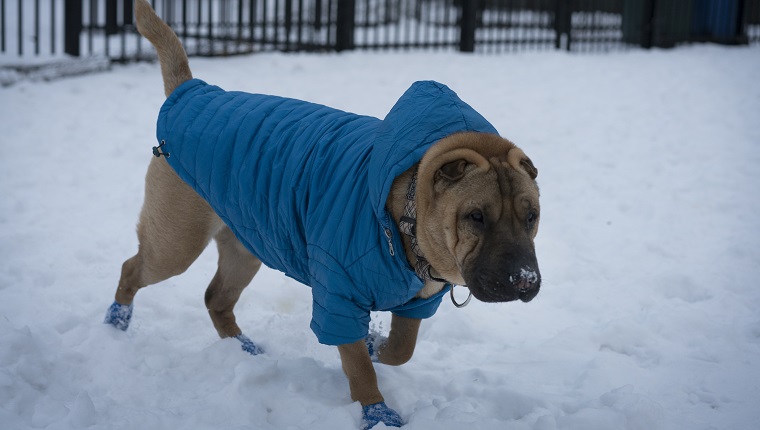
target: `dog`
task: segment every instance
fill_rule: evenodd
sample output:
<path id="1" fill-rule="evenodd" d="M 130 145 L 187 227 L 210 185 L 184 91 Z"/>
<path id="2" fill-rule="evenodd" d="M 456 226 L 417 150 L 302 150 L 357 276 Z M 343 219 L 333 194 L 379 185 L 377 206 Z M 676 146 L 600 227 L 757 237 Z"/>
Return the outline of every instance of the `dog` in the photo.
<path id="1" fill-rule="evenodd" d="M 157 49 L 167 98 L 159 115 L 156 147 L 146 175 L 145 198 L 138 224 L 139 251 L 124 263 L 114 301 L 104 321 L 126 331 L 131 321 L 134 297 L 139 289 L 185 272 L 213 238 L 219 250 L 218 269 L 204 296 L 212 323 L 222 338 L 237 337 L 245 351 L 255 355 L 264 351 L 240 331 L 232 308 L 263 262 L 312 288 L 314 301 L 311 327 L 322 344 L 337 345 L 352 399 L 362 404 L 362 428 L 370 428 L 379 422 L 398 427 L 404 423 L 399 414 L 387 406 L 377 384 L 373 363 L 400 365 L 412 358 L 421 320 L 432 316 L 452 285 L 465 285 L 476 299 L 487 302 L 530 301 L 539 291 L 541 280 L 534 245 L 540 218 L 536 167 L 520 148 L 498 134 L 491 124 L 444 85 L 431 81 L 414 83 L 384 119 L 361 116 L 298 100 L 226 91 L 193 78 L 185 51 L 177 37 L 145 0 L 135 0 L 136 27 Z M 368 332 L 370 310 L 392 311 L 391 331 L 387 338 Z"/>

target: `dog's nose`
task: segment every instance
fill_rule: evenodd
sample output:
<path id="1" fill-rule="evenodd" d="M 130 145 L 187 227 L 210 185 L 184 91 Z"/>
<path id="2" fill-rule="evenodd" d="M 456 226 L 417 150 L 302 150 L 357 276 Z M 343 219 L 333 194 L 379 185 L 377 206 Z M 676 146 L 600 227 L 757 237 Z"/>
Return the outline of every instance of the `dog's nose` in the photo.
<path id="1" fill-rule="evenodd" d="M 536 288 L 531 290 L 524 293 L 519 293 L 519 298 L 522 302 L 526 303 L 531 301 L 532 299 L 536 297 L 540 289 Z"/>
<path id="2" fill-rule="evenodd" d="M 513 285 L 514 288 L 517 292 L 520 300 L 527 303 L 533 299 L 537 295 L 540 288 L 540 276 L 536 272 L 523 270 L 521 274 Z"/>
<path id="3" fill-rule="evenodd" d="M 520 293 L 524 293 L 532 289 L 533 285 L 531 282 L 529 282 L 527 278 L 521 278 L 514 284 L 514 288 Z"/>

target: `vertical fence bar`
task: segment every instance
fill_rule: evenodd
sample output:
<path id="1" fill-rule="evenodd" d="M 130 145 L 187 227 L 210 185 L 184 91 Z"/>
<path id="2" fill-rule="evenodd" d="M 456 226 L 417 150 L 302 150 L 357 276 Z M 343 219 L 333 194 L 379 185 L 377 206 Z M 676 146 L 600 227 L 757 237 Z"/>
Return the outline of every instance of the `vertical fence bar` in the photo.
<path id="1" fill-rule="evenodd" d="M 87 26 L 87 40 L 88 54 L 92 56 L 93 50 L 93 29 L 96 13 L 97 4 L 96 1 L 98 0 L 89 0 L 89 6 Z"/>
<path id="2" fill-rule="evenodd" d="M 251 45 L 251 51 L 255 50 L 255 23 L 257 3 L 255 0 L 251 0 L 249 4 L 249 38 Z"/>
<path id="3" fill-rule="evenodd" d="M 477 16 L 478 0 L 461 0 L 462 13 L 459 50 L 462 52 L 474 52 L 475 48 L 475 35 L 477 24 Z"/>
<path id="4" fill-rule="evenodd" d="M 327 0 L 327 21 L 326 25 L 327 31 L 327 44 L 328 46 L 337 50 L 335 39 L 336 39 L 334 32 L 333 33 L 335 18 L 334 20 L 333 11 L 335 10 L 335 6 L 334 0 Z"/>
<path id="5" fill-rule="evenodd" d="M 529 32 L 528 30 L 530 23 L 526 21 L 526 11 L 527 7 L 525 0 L 520 0 L 520 10 L 518 16 L 521 22 L 519 24 L 520 32 L 519 45 L 520 51 L 526 51 L 529 41 Z"/>
<path id="6" fill-rule="evenodd" d="M 221 32 L 222 47 L 222 51 L 223 55 L 228 55 L 230 52 L 228 47 L 228 43 L 230 40 L 230 29 L 231 27 L 229 21 L 231 11 L 228 7 L 228 3 L 223 1 L 220 4 L 220 8 L 219 13 L 220 17 L 219 22 Z"/>
<path id="7" fill-rule="evenodd" d="M 598 52 L 600 50 L 601 44 L 597 43 L 596 36 L 597 29 L 600 28 L 601 23 L 599 17 L 599 12 L 596 10 L 591 11 L 592 15 L 592 19 L 591 28 L 589 32 L 589 36 L 590 40 L 587 43 L 587 47 L 588 45 L 590 51 L 594 51 Z"/>
<path id="8" fill-rule="evenodd" d="M 18 0 L 18 20 L 17 24 L 18 26 L 18 33 L 17 31 L 18 39 L 18 55 L 21 56 L 23 55 L 23 5 L 22 0 Z"/>
<path id="9" fill-rule="evenodd" d="M 6 19 L 5 13 L 6 7 L 5 0 L 0 0 L 0 52 L 6 52 Z"/>
<path id="10" fill-rule="evenodd" d="M 390 0 L 386 0 L 383 2 L 384 6 L 384 24 L 383 28 L 384 40 L 384 44 L 388 50 L 393 42 L 391 37 L 391 33 L 390 28 L 392 24 L 398 25 L 398 20 L 394 13 L 394 4 Z"/>
<path id="11" fill-rule="evenodd" d="M 51 54 L 55 54 L 56 50 L 56 37 L 55 39 L 56 31 L 56 0 L 50 0 L 51 6 L 51 21 L 50 19 L 51 32 L 50 36 Z"/>
<path id="12" fill-rule="evenodd" d="M 350 50 L 354 49 L 355 12 L 356 9 L 355 0 L 337 0 L 336 40 L 336 50 L 339 51 Z"/>
<path id="13" fill-rule="evenodd" d="M 433 40 L 431 32 L 432 28 L 433 20 L 432 8 L 434 7 L 434 2 L 430 2 L 426 4 L 422 4 L 421 15 L 422 21 L 425 25 L 424 32 L 422 36 L 422 42 L 421 46 L 426 48 L 430 46 Z"/>
<path id="14" fill-rule="evenodd" d="M 272 24 L 273 28 L 273 43 L 275 49 L 279 49 L 279 37 L 280 25 L 279 21 L 280 11 L 280 0 L 274 0 L 274 20 Z"/>
<path id="15" fill-rule="evenodd" d="M 237 33 L 234 38 L 235 40 L 235 46 L 236 52 L 244 52 L 243 44 L 245 31 L 245 5 L 243 1 L 239 0 L 237 3 L 236 10 L 234 7 L 233 9 L 236 13 L 234 19 L 237 22 L 233 22 L 232 24 Z"/>
<path id="16" fill-rule="evenodd" d="M 64 7 L 64 52 L 69 55 L 76 57 L 80 57 L 80 34 L 83 26 L 82 15 L 83 10 L 82 5 L 82 0 L 65 0 Z"/>
<path id="17" fill-rule="evenodd" d="M 743 33 L 746 35 L 748 43 L 760 42 L 760 0 L 748 0 L 745 5 L 744 12 L 744 20 Z"/>
<path id="18" fill-rule="evenodd" d="M 196 26 L 194 34 L 195 42 L 195 48 L 197 51 L 201 42 L 202 24 L 202 0 L 197 0 L 197 19 Z"/>
<path id="19" fill-rule="evenodd" d="M 545 11 L 543 23 L 543 30 L 547 31 L 551 29 L 551 21 L 554 8 L 553 4 L 547 4 L 547 10 Z M 549 39 L 545 39 L 543 45 L 543 49 L 552 48 L 554 44 Z M 556 3 L 557 0 L 552 0 Z"/>
<path id="20" fill-rule="evenodd" d="M 384 19 L 381 18 L 379 13 L 380 9 L 379 6 L 380 2 L 374 3 L 376 7 L 372 8 L 373 4 L 370 0 L 364 0 L 365 6 L 367 11 L 366 16 L 367 18 L 364 24 L 367 26 L 363 31 L 369 34 L 370 25 L 374 26 L 373 45 L 376 47 L 381 45 L 380 40 L 380 27 L 381 23 L 384 23 Z M 369 42 L 369 38 L 368 35 L 365 39 L 366 42 Z"/>
<path id="21" fill-rule="evenodd" d="M 132 24 L 133 20 L 133 0 L 123 0 L 123 24 L 128 25 Z"/>
<path id="22" fill-rule="evenodd" d="M 499 30 L 498 35 L 499 39 L 498 44 L 498 52 L 503 53 L 506 48 L 507 35 L 509 30 L 509 11 L 507 3 L 503 1 L 499 3 L 498 17 L 497 19 L 499 26 Z"/>
<path id="23" fill-rule="evenodd" d="M 368 15 L 371 21 L 363 23 L 369 26 L 363 31 L 368 32 L 369 28 L 373 28 L 373 42 L 370 47 L 377 49 L 378 48 L 387 49 L 389 41 L 387 37 L 383 38 L 383 29 L 388 23 L 389 16 L 386 9 L 385 10 L 384 0 L 377 0 L 373 1 L 369 0 L 359 0 L 366 4 L 365 6 L 370 12 Z M 365 40 L 369 42 L 369 37 Z"/>
<path id="24" fill-rule="evenodd" d="M 322 0 L 315 0 L 314 11 L 315 9 L 314 21 L 313 23 L 315 31 L 320 32 L 322 29 L 322 20 L 323 4 Z"/>
<path id="25" fill-rule="evenodd" d="M 208 55 L 213 55 L 214 50 L 213 35 L 213 1 L 209 0 L 208 13 L 208 26 L 207 28 L 208 32 L 207 36 L 208 46 Z M 197 48 L 199 52 L 201 50 Z"/>
<path id="26" fill-rule="evenodd" d="M 119 61 L 127 61 L 126 50 L 126 36 L 128 27 L 130 23 L 129 21 L 126 21 L 126 3 L 132 3 L 128 0 L 121 0 L 121 21 L 119 27 L 119 36 L 120 48 Z"/>
<path id="27" fill-rule="evenodd" d="M 628 1 L 624 2 L 623 9 L 623 41 L 627 43 L 638 45 L 646 49 L 651 48 L 653 39 L 653 20 L 655 11 L 654 0 L 642 0 L 637 2 Z"/>
<path id="28" fill-rule="evenodd" d="M 408 20 L 406 12 L 408 9 L 408 5 L 406 4 L 406 0 L 399 0 L 396 4 L 396 19 L 397 19 L 394 33 L 392 36 L 393 41 L 396 48 L 403 47 L 405 36 L 404 27 Z"/>
<path id="29" fill-rule="evenodd" d="M 572 5 L 568 2 L 559 0 L 556 2 L 555 17 L 555 29 L 556 33 L 555 46 L 556 49 L 562 49 L 561 43 L 562 37 L 564 34 L 567 52 L 571 50 L 572 17 Z"/>
<path id="30" fill-rule="evenodd" d="M 514 0 L 509 0 L 507 8 L 508 12 L 507 17 L 508 15 L 507 23 L 508 27 L 507 40 L 508 40 L 507 44 L 510 52 L 515 52 L 518 48 L 518 42 L 517 44 L 518 37 L 517 30 L 515 23 L 516 19 L 515 17 L 516 9 Z"/>
<path id="31" fill-rule="evenodd" d="M 284 18 L 285 22 L 284 28 L 285 34 L 285 52 L 290 51 L 291 47 L 291 36 L 292 26 L 293 4 L 293 0 L 283 0 L 285 3 L 285 8 L 284 12 L 285 14 Z"/>
<path id="32" fill-rule="evenodd" d="M 181 13 L 182 29 L 181 35 L 183 44 L 183 46 L 187 46 L 188 26 L 188 7 L 187 0 L 182 0 L 182 9 Z M 125 0 L 130 1 L 132 0 Z"/>
<path id="33" fill-rule="evenodd" d="M 118 15 L 117 0 L 106 0 L 105 19 L 105 32 L 106 36 L 113 35 L 118 33 Z"/>
<path id="34" fill-rule="evenodd" d="M 436 26 L 434 39 L 438 42 L 435 47 L 436 50 L 442 49 L 445 39 L 443 32 L 445 20 L 444 16 L 448 6 L 448 2 L 444 0 L 439 3 L 439 7 L 434 14 L 433 20 L 434 20 L 433 26 L 434 25 Z"/>
<path id="35" fill-rule="evenodd" d="M 404 35 L 405 33 L 404 47 L 409 48 L 412 42 L 412 20 L 410 14 L 413 9 L 412 0 L 407 0 L 406 17 L 405 21 L 406 25 Z"/>
<path id="36" fill-rule="evenodd" d="M 303 0 L 298 0 L 298 8 L 297 31 L 297 50 L 301 50 L 303 46 L 303 37 L 304 17 L 303 12 L 304 14 L 304 4 Z"/>
<path id="37" fill-rule="evenodd" d="M 451 12 L 453 5 L 453 0 L 447 0 L 445 3 L 446 7 L 444 11 L 444 18 L 443 16 L 444 24 L 444 32 L 446 44 L 446 49 L 450 49 L 450 32 L 451 16 Z"/>
<path id="38" fill-rule="evenodd" d="M 125 19 L 125 3 L 129 3 L 133 0 L 114 0 L 113 9 L 114 7 L 115 21 L 114 19 L 115 27 L 114 35 L 116 35 L 118 44 L 115 48 L 114 58 L 122 61 L 126 60 L 126 42 L 125 40 L 126 34 L 129 28 L 129 23 Z M 109 39 L 107 34 L 105 39 Z"/>
<path id="39" fill-rule="evenodd" d="M 601 15 L 601 37 L 599 37 L 599 41 L 600 51 L 610 51 L 612 44 L 610 36 L 610 31 L 608 26 L 608 22 L 610 17 L 603 12 L 599 12 Z M 610 11 L 604 11 L 608 13 Z"/>
<path id="40" fill-rule="evenodd" d="M 243 21 L 244 23 L 243 14 L 243 0 L 238 0 L 237 5 L 237 28 L 236 43 L 239 50 L 243 37 Z"/>
<path id="41" fill-rule="evenodd" d="M 34 5 L 34 31 L 35 37 L 34 35 L 35 43 L 34 41 L 35 49 L 35 55 L 40 55 L 40 18 L 39 20 L 40 7 L 39 0 L 35 0 Z"/>
<path id="42" fill-rule="evenodd" d="M 105 9 L 105 23 L 103 29 L 104 49 L 106 57 L 110 57 L 110 50 L 109 35 L 117 33 L 117 25 L 116 21 L 117 19 L 116 0 L 106 0 Z"/>
<path id="43" fill-rule="evenodd" d="M 653 22 L 655 14 L 655 0 L 642 0 L 643 6 L 643 12 L 642 19 L 640 23 L 641 27 L 641 47 L 648 49 L 652 48 L 654 27 Z"/>
<path id="44" fill-rule="evenodd" d="M 415 24 L 413 42 L 412 47 L 417 48 L 424 46 L 424 12 L 425 6 L 422 1 L 418 0 L 414 1 L 415 7 Z"/>
<path id="45" fill-rule="evenodd" d="M 142 49 L 143 39 L 136 30 L 136 25 L 135 23 L 136 43 L 136 54 L 138 58 L 142 55 Z M 132 10 L 132 19 L 128 22 L 134 23 L 134 15 Z M 128 3 L 131 3 L 131 1 L 127 0 Z"/>
<path id="46" fill-rule="evenodd" d="M 268 21 L 267 6 L 267 0 L 262 0 L 262 16 L 261 21 L 262 31 L 261 29 L 262 37 L 261 41 L 262 43 L 262 48 L 264 50 L 267 39 L 267 25 Z"/>

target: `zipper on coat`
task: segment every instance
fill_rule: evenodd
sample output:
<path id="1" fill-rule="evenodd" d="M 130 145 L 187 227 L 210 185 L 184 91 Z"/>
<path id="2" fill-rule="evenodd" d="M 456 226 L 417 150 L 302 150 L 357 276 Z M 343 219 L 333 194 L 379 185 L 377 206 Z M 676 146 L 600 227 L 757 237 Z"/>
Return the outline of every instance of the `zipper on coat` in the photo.
<path id="1" fill-rule="evenodd" d="M 387 211 L 385 211 L 385 217 L 384 224 L 380 226 L 382 227 L 388 243 L 388 249 L 391 256 L 395 256 L 395 252 L 393 247 L 392 234 L 392 230 L 388 227 L 390 224 L 390 217 Z"/>
<path id="2" fill-rule="evenodd" d="M 387 239 L 389 248 L 389 252 L 391 256 L 395 256 L 395 254 L 392 241 L 392 232 L 388 227 L 384 228 L 385 235 Z"/>

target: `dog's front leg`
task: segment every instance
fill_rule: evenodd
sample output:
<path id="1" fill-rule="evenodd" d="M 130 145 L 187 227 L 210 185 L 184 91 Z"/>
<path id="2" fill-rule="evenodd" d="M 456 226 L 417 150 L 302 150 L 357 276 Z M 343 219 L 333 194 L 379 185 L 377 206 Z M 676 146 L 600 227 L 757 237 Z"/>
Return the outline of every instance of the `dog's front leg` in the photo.
<path id="1" fill-rule="evenodd" d="M 363 410 L 363 420 L 362 429 L 369 429 L 379 422 L 383 422 L 388 426 L 401 426 L 403 422 L 398 414 L 384 403 L 384 399 L 378 388 L 377 379 L 369 349 L 373 350 L 372 355 L 381 363 L 391 365 L 400 365 L 408 361 L 413 355 L 421 320 L 402 317 L 394 314 L 392 317 L 391 330 L 388 338 L 371 335 L 365 340 L 358 341 L 354 343 L 338 346 L 344 371 L 348 379 L 352 399 L 361 403 Z"/>
<path id="2" fill-rule="evenodd" d="M 371 354 L 372 358 L 383 364 L 396 366 L 404 364 L 410 360 L 414 352 L 421 321 L 420 319 L 414 319 L 392 314 L 391 329 L 388 339 L 377 335 L 371 335 L 367 338 L 366 342 Z"/>
<path id="3" fill-rule="evenodd" d="M 352 343 L 338 346 L 343 368 L 349 382 L 349 386 L 352 400 L 361 402 L 362 406 L 385 401 L 379 390 L 377 382 L 376 374 L 367 349 L 363 340 Z"/>
<path id="4" fill-rule="evenodd" d="M 388 426 L 400 427 L 403 423 L 400 416 L 386 405 L 378 387 L 376 374 L 367 348 L 363 339 L 354 343 L 338 346 L 343 368 L 348 380 L 352 400 L 361 402 L 363 415 L 361 430 L 369 429 L 381 421 Z"/>

